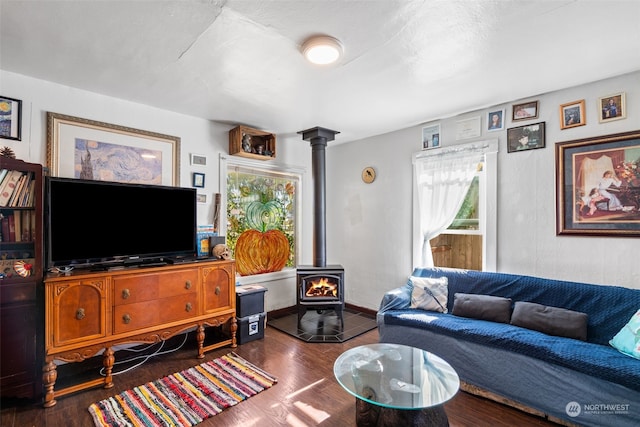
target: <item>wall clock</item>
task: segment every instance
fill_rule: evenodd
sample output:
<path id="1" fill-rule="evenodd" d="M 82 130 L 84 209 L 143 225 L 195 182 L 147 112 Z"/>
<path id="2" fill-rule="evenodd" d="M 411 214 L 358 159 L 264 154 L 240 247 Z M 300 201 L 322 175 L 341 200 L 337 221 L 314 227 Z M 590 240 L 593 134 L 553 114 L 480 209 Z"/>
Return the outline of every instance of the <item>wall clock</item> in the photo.
<path id="1" fill-rule="evenodd" d="M 362 180 L 366 183 L 368 184 L 373 182 L 374 181 L 376 177 L 376 173 L 373 167 L 367 167 L 363 169 L 362 174 Z"/>

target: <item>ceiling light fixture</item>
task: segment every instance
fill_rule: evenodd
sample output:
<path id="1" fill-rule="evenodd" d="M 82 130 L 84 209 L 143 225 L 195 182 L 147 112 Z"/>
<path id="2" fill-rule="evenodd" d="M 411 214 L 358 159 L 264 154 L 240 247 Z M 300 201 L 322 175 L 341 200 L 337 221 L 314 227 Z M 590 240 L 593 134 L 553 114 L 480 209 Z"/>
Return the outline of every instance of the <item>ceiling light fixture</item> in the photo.
<path id="1" fill-rule="evenodd" d="M 343 47 L 339 40 L 329 36 L 315 36 L 306 40 L 302 45 L 302 52 L 306 59 L 312 63 L 319 65 L 327 65 L 335 62 L 343 55 Z"/>

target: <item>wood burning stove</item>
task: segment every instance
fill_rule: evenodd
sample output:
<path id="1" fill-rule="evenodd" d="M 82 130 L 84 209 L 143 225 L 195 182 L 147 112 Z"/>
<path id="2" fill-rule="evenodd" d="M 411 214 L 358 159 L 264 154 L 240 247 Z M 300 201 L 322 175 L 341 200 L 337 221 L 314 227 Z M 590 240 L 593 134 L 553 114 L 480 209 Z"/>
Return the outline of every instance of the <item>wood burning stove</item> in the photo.
<path id="1" fill-rule="evenodd" d="M 314 191 L 314 226 L 313 230 L 314 242 L 313 254 L 314 258 L 313 266 L 297 266 L 297 293 L 298 321 L 299 325 L 306 311 L 312 309 L 320 312 L 326 310 L 334 310 L 340 321 L 340 326 L 344 328 L 343 310 L 344 306 L 344 269 L 338 265 L 326 265 L 326 230 L 325 175 L 325 149 L 328 141 L 332 141 L 339 132 L 319 127 L 315 127 L 301 132 L 303 140 L 310 141 L 312 149 L 312 171 Z"/>
<path id="2" fill-rule="evenodd" d="M 334 310 L 340 321 L 340 326 L 344 326 L 343 312 L 344 304 L 344 269 L 339 265 L 331 265 L 323 267 L 307 266 L 299 266 L 297 269 L 297 292 L 298 324 L 308 309 L 320 311 L 329 310 Z"/>

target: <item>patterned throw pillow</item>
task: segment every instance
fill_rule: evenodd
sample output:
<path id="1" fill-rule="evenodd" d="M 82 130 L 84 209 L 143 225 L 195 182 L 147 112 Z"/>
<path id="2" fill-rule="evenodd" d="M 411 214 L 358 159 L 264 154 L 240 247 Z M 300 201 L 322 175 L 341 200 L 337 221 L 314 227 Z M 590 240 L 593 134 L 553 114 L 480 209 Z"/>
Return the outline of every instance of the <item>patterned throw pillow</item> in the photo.
<path id="1" fill-rule="evenodd" d="M 629 321 L 613 338 L 613 339 L 608 343 L 619 351 L 636 359 L 640 359 L 640 310 L 638 310 Z"/>
<path id="2" fill-rule="evenodd" d="M 413 287 L 411 298 L 411 308 L 417 308 L 425 310 L 447 313 L 448 285 L 447 277 L 434 278 L 418 277 L 411 276 L 409 279 Z"/>

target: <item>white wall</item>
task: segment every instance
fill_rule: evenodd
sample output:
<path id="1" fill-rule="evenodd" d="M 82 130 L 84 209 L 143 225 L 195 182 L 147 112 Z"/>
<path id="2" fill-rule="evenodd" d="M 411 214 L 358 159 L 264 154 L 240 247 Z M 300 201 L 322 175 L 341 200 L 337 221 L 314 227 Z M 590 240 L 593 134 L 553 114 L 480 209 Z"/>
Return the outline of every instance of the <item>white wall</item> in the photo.
<path id="1" fill-rule="evenodd" d="M 225 125 L 202 119 L 77 89 L 0 70 L 0 95 L 23 100 L 22 141 L 0 140 L 0 146 L 7 146 L 13 149 L 18 159 L 46 165 L 46 112 L 52 112 L 181 137 L 180 174 L 180 186 L 190 187 L 192 182 L 192 172 L 205 172 L 205 188 L 198 191 L 207 195 L 208 204 L 198 204 L 198 224 L 212 223 L 213 213 L 213 195 L 219 191 L 219 154 L 228 152 L 228 131 L 235 125 Z M 309 143 L 301 140 L 297 134 L 286 138 L 278 137 L 277 158 L 273 162 L 310 170 L 311 150 Z M 295 278 L 289 275 L 271 277 L 268 282 L 261 278 L 257 280 L 270 290 L 265 296 L 266 310 L 271 310 L 295 305 Z M 301 263 L 311 263 L 312 186 L 310 180 L 303 177 L 303 214 L 303 241 L 300 247 Z M 207 167 L 200 167 L 190 165 L 190 152 L 207 156 Z"/>
<path id="2" fill-rule="evenodd" d="M 640 288 L 640 270 L 637 265 L 640 242 L 638 238 L 556 236 L 555 219 L 555 143 L 640 129 L 640 71 L 630 74 L 552 93 L 539 95 L 441 120 L 441 138 L 443 146 L 492 138 L 499 138 L 498 171 L 498 271 L 601 284 Z M 411 191 L 412 183 L 411 154 L 421 149 L 421 125 L 347 144 L 330 145 L 327 155 L 327 230 L 327 250 L 329 262 L 342 264 L 345 268 L 346 299 L 353 305 L 377 309 L 383 292 L 404 283 L 411 270 Z M 546 125 L 546 148 L 521 152 L 506 153 L 506 131 L 486 132 L 486 113 L 497 108 L 506 108 L 506 128 L 545 121 Z M 627 118 L 602 124 L 598 122 L 597 99 L 617 92 L 626 92 Z M 560 131 L 559 104 L 585 99 L 587 125 Z M 483 132 L 480 138 L 455 141 L 455 122 L 478 115 L 482 117 Z M 511 123 L 511 104 L 539 99 L 539 120 Z M 378 173 L 374 184 L 364 184 L 359 176 L 365 166 L 373 166 Z"/>
<path id="3" fill-rule="evenodd" d="M 540 121 L 545 121 L 547 128 L 547 148 L 507 154 L 505 144 L 506 132 L 483 133 L 481 139 L 498 137 L 500 141 L 498 191 L 498 271 L 640 288 L 640 273 L 636 264 L 640 242 L 633 238 L 573 237 L 555 235 L 555 170 L 554 143 L 562 141 L 640 129 L 640 71 L 629 75 L 525 99 L 540 101 Z M 411 154 L 421 148 L 421 125 L 347 144 L 330 143 L 327 152 L 327 263 L 345 266 L 346 302 L 372 309 L 378 307 L 383 292 L 403 283 L 411 270 Z M 48 111 L 177 136 L 181 137 L 181 186 L 191 186 L 191 173 L 199 170 L 206 174 L 206 191 L 209 201 L 219 189 L 218 155 L 228 151 L 228 131 L 232 126 L 212 122 L 56 84 L 0 70 L 0 94 L 23 100 L 22 141 L 0 140 L 0 146 L 11 146 L 19 159 L 46 164 L 46 115 Z M 300 264 L 312 263 L 312 221 L 311 148 L 298 134 L 278 136 L 278 163 L 304 168 L 308 172 L 303 179 L 302 240 L 300 244 Z M 266 286 L 265 309 L 269 311 L 295 305 L 295 278 L 286 274 L 258 278 L 256 282 Z M 627 119 L 603 124 L 597 123 L 596 98 L 621 91 L 627 92 Z M 558 105 L 580 99 L 586 99 L 587 125 L 566 130 L 559 130 Z M 482 115 L 484 129 L 487 109 L 441 120 L 443 145 L 453 144 L 456 120 Z M 359 176 L 365 166 L 373 166 L 379 175 L 373 184 L 364 184 Z M 189 153 L 207 155 L 209 164 L 204 169 L 189 165 Z M 211 222 L 212 205 L 199 205 L 198 223 Z M 511 114 L 511 102 L 502 106 Z M 507 120 L 506 127 L 516 126 Z"/>

